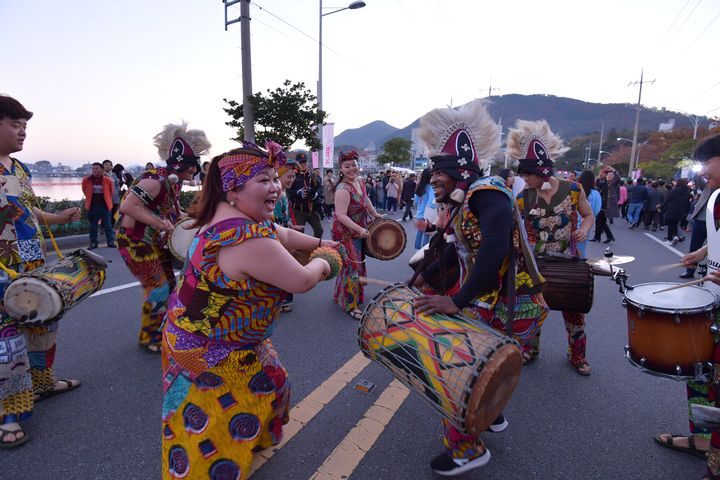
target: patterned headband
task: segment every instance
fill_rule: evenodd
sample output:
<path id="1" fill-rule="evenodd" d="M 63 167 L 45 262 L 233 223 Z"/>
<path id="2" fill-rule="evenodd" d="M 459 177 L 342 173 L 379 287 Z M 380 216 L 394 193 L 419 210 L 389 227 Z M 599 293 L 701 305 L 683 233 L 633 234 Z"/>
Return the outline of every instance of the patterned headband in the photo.
<path id="1" fill-rule="evenodd" d="M 256 145 L 250 142 L 243 142 L 243 147 L 246 151 L 225 156 L 220 160 L 218 165 L 220 169 L 222 188 L 224 192 L 233 190 L 243 185 L 252 178 L 268 167 L 277 167 L 285 165 L 287 159 L 280 145 L 272 141 L 267 141 L 265 145 L 267 150 L 267 154 Z"/>

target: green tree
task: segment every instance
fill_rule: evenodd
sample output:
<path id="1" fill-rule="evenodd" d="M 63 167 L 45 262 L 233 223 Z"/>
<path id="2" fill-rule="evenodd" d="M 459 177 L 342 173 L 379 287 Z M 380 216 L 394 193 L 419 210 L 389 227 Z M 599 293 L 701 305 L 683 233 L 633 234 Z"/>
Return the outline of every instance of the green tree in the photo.
<path id="1" fill-rule="evenodd" d="M 667 161 L 679 161 L 686 157 L 691 157 L 696 142 L 697 141 L 690 137 L 690 138 L 681 139 L 672 144 L 665 152 L 661 154 L 661 159 Z"/>
<path id="2" fill-rule="evenodd" d="M 642 171 L 643 176 L 650 177 L 656 179 L 669 179 L 674 176 L 676 169 L 674 164 L 661 161 L 651 161 L 647 162 L 643 162 L 638 166 Z"/>
<path id="3" fill-rule="evenodd" d="M 317 98 L 306 88 L 303 82 L 292 84 L 290 80 L 285 80 L 282 87 L 277 88 L 272 92 L 269 88 L 265 93 L 259 92 L 252 95 L 250 101 L 254 111 L 256 140 L 261 146 L 267 140 L 273 140 L 288 150 L 297 140 L 302 140 L 310 149 L 315 150 L 320 149 L 320 143 L 317 137 L 317 126 L 325 121 L 326 113 L 318 109 Z M 233 140 L 240 142 L 244 139 L 243 116 L 243 105 L 234 100 L 223 99 L 226 105 L 223 109 L 232 119 L 225 124 L 238 129 L 238 134 Z"/>
<path id="4" fill-rule="evenodd" d="M 394 137 L 383 144 L 383 153 L 377 157 L 377 162 L 384 165 L 385 164 L 392 163 L 396 165 L 405 164 L 409 163 L 411 159 L 411 151 L 410 151 L 412 144 L 410 140 L 399 137 Z"/>

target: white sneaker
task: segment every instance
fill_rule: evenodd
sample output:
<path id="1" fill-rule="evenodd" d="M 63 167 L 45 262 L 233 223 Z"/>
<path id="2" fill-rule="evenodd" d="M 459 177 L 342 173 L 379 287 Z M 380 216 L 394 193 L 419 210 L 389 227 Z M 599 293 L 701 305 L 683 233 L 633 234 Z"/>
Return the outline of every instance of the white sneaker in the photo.
<path id="1" fill-rule="evenodd" d="M 454 476 L 485 465 L 490 461 L 491 455 L 489 449 L 486 449 L 484 453 L 478 457 L 472 460 L 464 459 L 454 459 L 446 452 L 433 459 L 431 463 L 431 467 L 434 472 L 442 476 Z"/>

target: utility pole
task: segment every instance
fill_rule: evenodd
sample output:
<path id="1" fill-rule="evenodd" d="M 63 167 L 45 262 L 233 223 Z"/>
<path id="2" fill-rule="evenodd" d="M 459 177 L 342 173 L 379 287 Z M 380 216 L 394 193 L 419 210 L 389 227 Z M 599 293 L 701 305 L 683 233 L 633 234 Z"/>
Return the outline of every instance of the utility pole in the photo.
<path id="1" fill-rule="evenodd" d="M 223 0 L 225 8 L 225 31 L 229 25 L 240 22 L 241 26 L 241 52 L 242 74 L 243 96 L 243 120 L 244 140 L 255 143 L 254 120 L 254 113 L 250 99 L 252 95 L 251 49 L 250 42 L 250 0 Z M 228 7 L 236 4 L 241 3 L 241 10 L 240 17 L 232 20 L 228 20 Z"/>
<path id="2" fill-rule="evenodd" d="M 627 86 L 635 85 L 639 85 L 639 93 L 638 100 L 636 108 L 636 116 L 632 144 L 629 167 L 628 177 L 632 178 L 632 174 L 634 169 L 634 160 L 636 156 L 637 144 L 637 139 L 639 126 L 639 122 L 641 107 L 641 103 L 642 89 L 643 83 L 649 83 L 651 84 L 655 82 L 655 80 L 649 81 L 643 81 L 643 75 L 644 71 L 641 68 L 641 76 L 639 82 L 630 82 Z"/>
<path id="3" fill-rule="evenodd" d="M 601 129 L 599 141 L 598 154 L 598 167 L 600 167 L 601 161 L 602 148 L 604 132 L 604 122 L 605 121 L 601 122 Z"/>

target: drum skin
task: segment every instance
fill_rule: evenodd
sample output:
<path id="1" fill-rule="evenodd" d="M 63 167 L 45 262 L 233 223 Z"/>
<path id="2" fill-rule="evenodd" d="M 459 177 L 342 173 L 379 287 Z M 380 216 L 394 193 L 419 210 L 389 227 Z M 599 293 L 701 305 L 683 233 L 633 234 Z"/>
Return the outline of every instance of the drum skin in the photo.
<path id="1" fill-rule="evenodd" d="M 405 248 L 407 243 L 407 236 L 405 230 L 399 222 L 391 219 L 380 219 L 372 222 L 368 228 L 368 236 L 366 244 L 367 255 L 376 259 L 385 261 L 393 259 L 401 255 Z"/>
<path id="2" fill-rule="evenodd" d="M 195 236 L 199 230 L 199 227 L 192 227 L 188 228 L 195 220 L 189 217 L 185 217 L 177 221 L 174 229 L 170 236 L 168 243 L 168 247 L 173 256 L 179 261 L 184 262 Z"/>
<path id="3" fill-rule="evenodd" d="M 547 257 L 539 257 L 537 261 L 538 269 L 547 282 L 543 284 L 543 296 L 550 310 L 584 313 L 589 313 L 592 307 L 594 290 L 594 277 L 591 269 L 584 259 Z"/>
<path id="4" fill-rule="evenodd" d="M 688 303 L 683 300 L 683 295 L 704 290 L 700 287 L 688 287 L 670 292 L 659 293 L 656 298 L 649 295 L 643 298 L 643 304 L 626 297 L 637 293 L 628 290 L 624 303 L 627 308 L 629 353 L 634 362 L 641 364 L 646 369 L 670 375 L 678 375 L 676 365 L 681 368 L 680 375 L 695 375 L 694 364 L 711 362 L 714 346 L 713 338 L 710 328 L 714 321 L 715 305 L 711 299 L 705 307 L 688 308 Z M 653 283 L 634 286 L 635 290 L 645 287 L 650 293 L 674 284 L 670 283 Z M 660 295 L 674 295 L 666 304 L 676 304 L 675 310 L 659 306 Z M 652 304 L 657 299 L 658 303 Z M 707 296 L 712 299 L 712 295 Z"/>
<path id="5" fill-rule="evenodd" d="M 361 349 L 366 356 L 384 366 L 399 380 L 418 393 L 436 410 L 462 432 L 477 435 L 485 431 L 507 405 L 517 385 L 522 367 L 520 350 L 514 341 L 483 325 L 461 316 L 415 314 L 412 302 L 422 293 L 401 283 L 385 288 L 368 304 L 361 319 L 358 338 Z"/>

